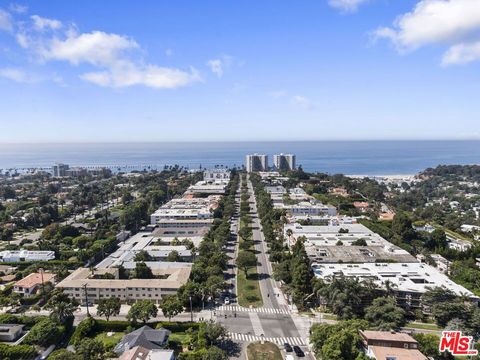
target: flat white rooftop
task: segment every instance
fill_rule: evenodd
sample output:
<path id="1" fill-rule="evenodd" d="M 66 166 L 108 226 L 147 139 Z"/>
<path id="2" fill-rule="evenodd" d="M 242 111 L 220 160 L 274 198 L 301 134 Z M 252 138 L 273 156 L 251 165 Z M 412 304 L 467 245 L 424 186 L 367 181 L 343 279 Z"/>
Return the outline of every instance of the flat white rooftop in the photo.
<path id="1" fill-rule="evenodd" d="M 422 293 L 426 292 L 428 288 L 437 287 L 444 287 L 453 291 L 458 295 L 464 294 L 471 297 L 475 297 L 473 293 L 462 286 L 457 284 L 433 267 L 423 263 L 369 263 L 351 264 L 338 263 L 334 264 L 315 264 L 312 266 L 315 276 L 322 279 L 330 280 L 334 277 L 342 276 L 362 280 L 370 279 L 383 288 L 387 280 L 394 286 L 395 290 L 409 292 Z"/>

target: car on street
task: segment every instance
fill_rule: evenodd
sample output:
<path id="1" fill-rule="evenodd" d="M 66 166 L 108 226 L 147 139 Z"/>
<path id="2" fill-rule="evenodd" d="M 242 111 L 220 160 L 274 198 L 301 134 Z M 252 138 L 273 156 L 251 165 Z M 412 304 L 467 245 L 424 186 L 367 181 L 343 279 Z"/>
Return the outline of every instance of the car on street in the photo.
<path id="1" fill-rule="evenodd" d="M 229 297 L 225 297 L 224 302 L 225 305 L 229 305 L 230 304 L 230 300 Z"/>
<path id="2" fill-rule="evenodd" d="M 298 357 L 304 357 L 305 355 L 302 349 L 298 346 L 295 346 L 294 345 L 293 350 Z"/>
<path id="3" fill-rule="evenodd" d="M 293 350 L 290 344 L 288 343 L 284 343 L 284 350 L 287 352 L 292 352 Z"/>

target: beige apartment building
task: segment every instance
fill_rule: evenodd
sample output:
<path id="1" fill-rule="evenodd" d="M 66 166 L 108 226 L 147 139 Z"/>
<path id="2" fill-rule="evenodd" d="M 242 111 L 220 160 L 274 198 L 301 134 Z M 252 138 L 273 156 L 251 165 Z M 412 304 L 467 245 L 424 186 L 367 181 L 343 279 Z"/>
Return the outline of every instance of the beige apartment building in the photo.
<path id="1" fill-rule="evenodd" d="M 89 302 L 94 303 L 103 298 L 117 297 L 123 302 L 134 302 L 140 300 L 148 299 L 159 303 L 164 295 L 175 295 L 179 288 L 186 283 L 190 275 L 191 268 L 191 264 L 185 264 L 185 266 L 178 266 L 178 262 L 176 266 L 167 268 L 156 269 L 152 269 L 153 274 L 158 277 L 154 279 L 119 279 L 119 270 L 116 268 L 96 269 L 93 274 L 88 268 L 81 268 L 76 270 L 57 285 L 57 288 L 62 288 L 66 294 L 75 299 L 81 303 Z M 112 279 L 101 278 L 109 275 L 104 274 L 111 274 Z"/>

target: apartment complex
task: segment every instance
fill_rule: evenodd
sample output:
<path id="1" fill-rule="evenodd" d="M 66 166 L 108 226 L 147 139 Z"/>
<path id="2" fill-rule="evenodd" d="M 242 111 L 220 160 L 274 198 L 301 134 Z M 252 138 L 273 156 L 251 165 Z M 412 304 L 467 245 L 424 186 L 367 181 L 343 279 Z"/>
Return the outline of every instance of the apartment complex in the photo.
<path id="1" fill-rule="evenodd" d="M 59 283 L 57 287 L 63 289 L 66 294 L 75 299 L 81 303 L 92 302 L 98 302 L 99 299 L 114 297 L 118 298 L 123 302 L 133 302 L 146 299 L 159 303 L 164 295 L 175 295 L 179 288 L 186 283 L 190 275 L 191 268 L 191 264 L 186 264 L 181 266 L 166 266 L 163 268 L 152 269 L 155 278 L 151 279 L 121 279 L 119 269 L 114 267 L 91 270 L 87 268 L 80 268 L 76 270 Z"/>
<path id="2" fill-rule="evenodd" d="M 254 172 L 267 171 L 268 169 L 268 156 L 266 155 L 252 154 L 254 155 L 246 155 L 245 167 L 247 172 Z"/>
<path id="3" fill-rule="evenodd" d="M 417 262 L 401 263 L 393 263 L 389 262 L 377 263 L 343 263 L 317 264 L 313 265 L 313 270 L 316 277 L 328 281 L 332 280 L 335 277 L 353 278 L 361 280 L 373 280 L 378 286 L 385 288 L 386 281 L 388 281 L 396 297 L 397 304 L 407 309 L 412 309 L 421 308 L 421 295 L 426 292 L 429 288 L 442 287 L 450 290 L 459 296 L 468 296 L 473 302 L 478 303 L 478 298 L 473 293 L 462 286 L 457 284 L 435 268 L 429 265 Z"/>
<path id="4" fill-rule="evenodd" d="M 203 173 L 203 180 L 196 183 L 190 186 L 185 194 L 203 195 L 216 194 L 221 195 L 225 194 L 230 179 L 231 171 L 224 168 L 214 168 L 216 169 L 205 170 Z"/>
<path id="5" fill-rule="evenodd" d="M 284 171 L 295 170 L 296 168 L 296 156 L 292 154 L 275 154 L 277 155 L 273 155 L 273 164 L 276 170 L 280 171 Z"/>
<path id="6" fill-rule="evenodd" d="M 6 250 L 4 251 L 0 251 L 0 262 L 24 262 L 47 261 L 55 259 L 55 255 L 54 251 L 40 251 L 18 250 Z"/>
<path id="7" fill-rule="evenodd" d="M 231 174 L 230 170 L 223 168 L 214 168 L 216 169 L 212 169 L 204 170 L 203 175 L 203 180 L 206 181 L 215 181 L 213 182 L 220 181 L 224 181 L 228 182 L 230 180 L 230 176 Z"/>
<path id="8" fill-rule="evenodd" d="M 391 243 L 365 226 L 357 223 L 356 218 L 343 216 L 338 216 L 334 207 L 322 204 L 305 192 L 301 187 L 289 188 L 288 181 L 283 179 L 278 172 L 261 173 L 262 180 L 275 208 L 285 210 L 286 214 L 283 235 L 287 246 L 291 247 L 299 240 L 303 241 L 315 276 L 329 283 L 336 277 L 354 278 L 362 281 L 371 280 L 382 288 L 390 287 L 394 292 L 398 305 L 408 309 L 422 308 L 421 297 L 429 288 L 440 286 L 451 290 L 458 295 L 466 294 L 476 304 L 479 299 L 473 293 L 451 280 L 439 269 L 420 262 L 407 251 Z"/>

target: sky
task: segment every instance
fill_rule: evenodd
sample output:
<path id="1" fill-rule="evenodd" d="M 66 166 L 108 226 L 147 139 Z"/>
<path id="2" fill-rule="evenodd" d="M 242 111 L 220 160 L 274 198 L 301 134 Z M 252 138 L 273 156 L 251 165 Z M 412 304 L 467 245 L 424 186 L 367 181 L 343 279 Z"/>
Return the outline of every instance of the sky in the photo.
<path id="1" fill-rule="evenodd" d="M 150 0 L 64 1 L 60 0 L 12 2 L 0 0 L 0 142 L 206 141 L 424 139 L 480 139 L 480 0 L 245 0 L 241 1 L 187 0 L 164 1 Z"/>

